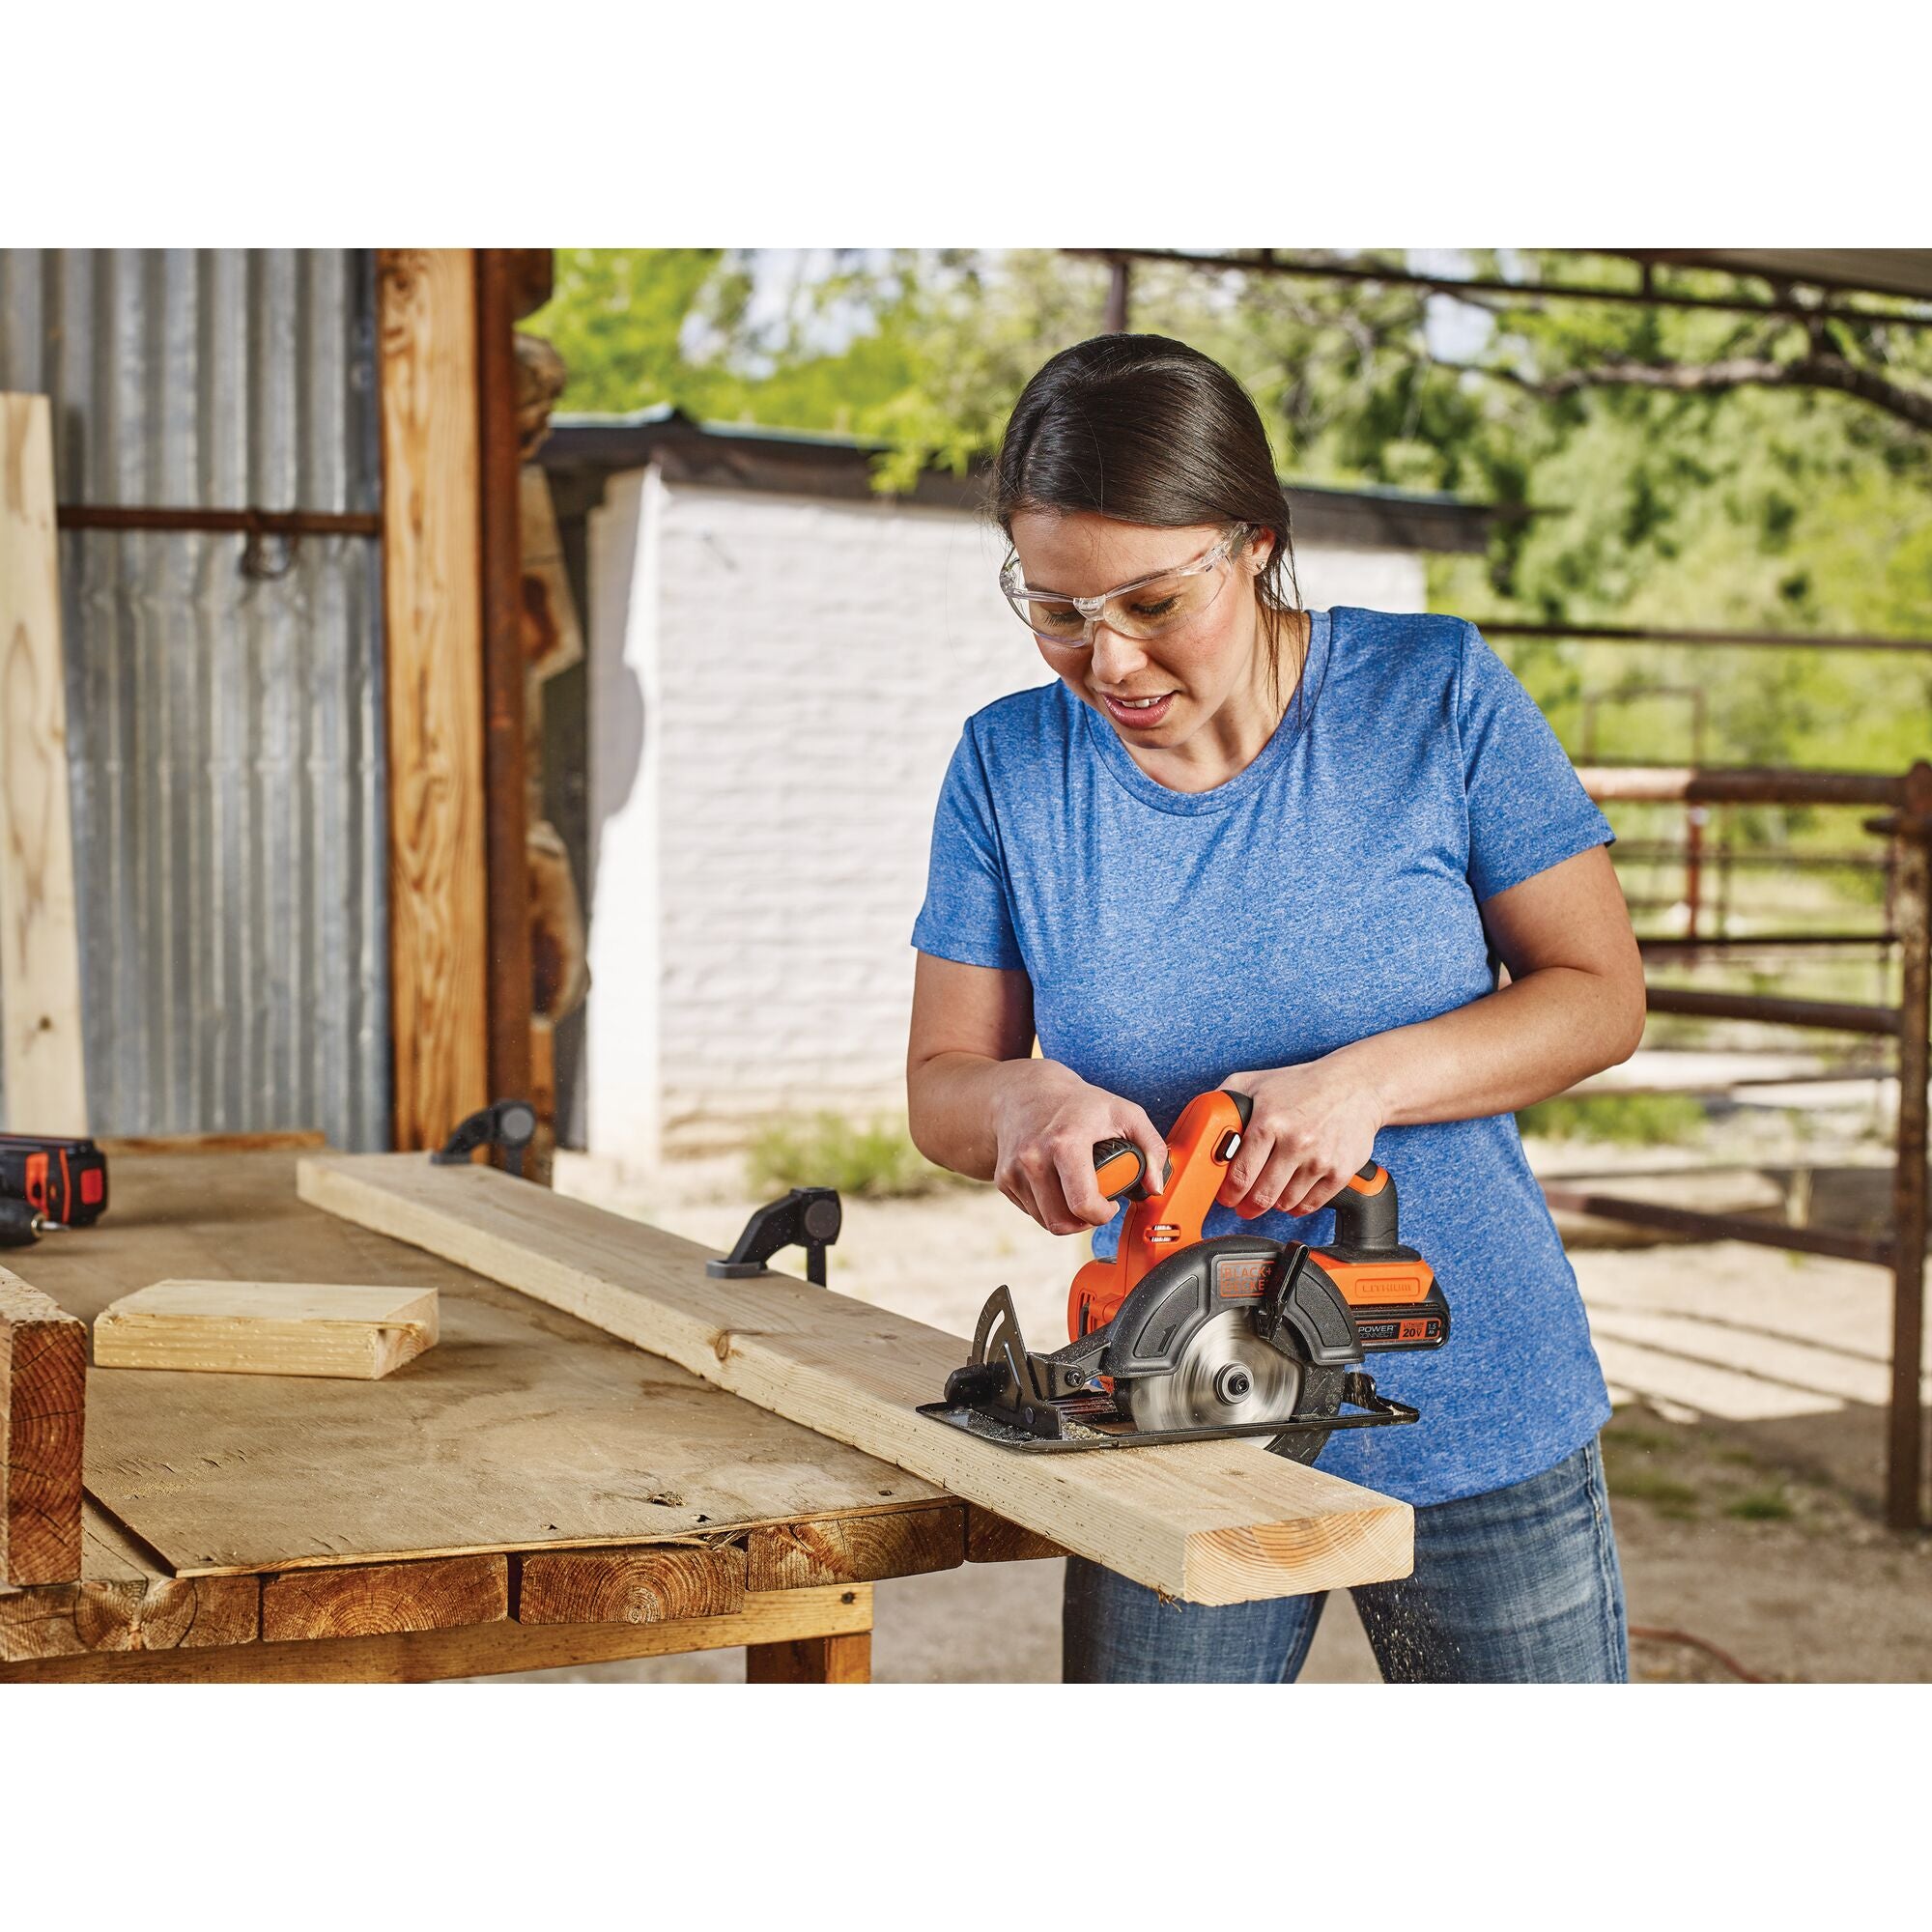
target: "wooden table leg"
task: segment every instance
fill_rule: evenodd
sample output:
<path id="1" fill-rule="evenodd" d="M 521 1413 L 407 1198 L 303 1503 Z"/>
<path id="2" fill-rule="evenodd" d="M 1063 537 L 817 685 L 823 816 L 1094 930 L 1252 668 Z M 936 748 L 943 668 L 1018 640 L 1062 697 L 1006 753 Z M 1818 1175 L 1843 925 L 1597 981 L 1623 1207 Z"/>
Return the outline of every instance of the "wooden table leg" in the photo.
<path id="1" fill-rule="evenodd" d="M 746 1681 L 750 1684 L 780 1683 L 865 1684 L 871 1682 L 871 1633 L 802 1638 L 747 1647 Z"/>

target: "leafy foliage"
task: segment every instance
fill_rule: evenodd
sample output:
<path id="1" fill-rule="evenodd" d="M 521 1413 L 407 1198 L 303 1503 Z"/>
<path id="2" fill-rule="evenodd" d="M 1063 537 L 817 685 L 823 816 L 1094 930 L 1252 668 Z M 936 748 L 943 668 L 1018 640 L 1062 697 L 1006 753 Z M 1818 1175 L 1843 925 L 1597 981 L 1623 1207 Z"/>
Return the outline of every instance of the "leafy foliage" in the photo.
<path id="1" fill-rule="evenodd" d="M 1788 361 L 1807 349 L 1804 324 L 1718 311 L 1480 298 L 1488 336 L 1463 357 L 1439 355 L 1445 298 L 1420 289 L 1139 265 L 1133 274 L 1133 326 L 1181 337 L 1225 362 L 1256 394 L 1285 473 L 1305 483 L 1441 491 L 1528 513 L 1500 519 L 1487 556 L 1431 558 L 1431 606 L 1531 622 L 1920 636 L 1932 633 L 1932 437 L 1864 402 L 1814 389 L 1764 387 L 1691 394 L 1612 384 L 1550 398 L 1530 386 L 1610 364 L 1702 365 L 1737 356 Z M 961 470 L 990 451 L 1022 384 L 1049 355 L 1103 327 L 1107 270 L 1098 263 L 1051 251 L 848 253 L 827 273 L 799 276 L 775 312 L 743 254 L 721 250 L 559 251 L 556 298 L 530 326 L 553 339 L 573 370 L 567 407 L 607 412 L 669 401 L 703 418 L 843 433 L 881 443 L 880 487 L 904 488 L 925 464 Z M 1498 639 L 1574 753 L 1593 710 L 1598 756 L 1899 770 L 1932 741 L 1932 659 L 1867 654 Z M 1903 386 L 1932 394 L 1932 332 L 1878 323 L 1812 333 Z M 1470 251 L 1466 270 L 1634 288 L 1635 270 L 1606 258 Z M 1757 290 L 1720 273 L 1675 270 L 1670 286 L 1708 296 L 1757 298 Z M 1692 743 L 1690 704 L 1656 696 L 1659 686 L 1704 694 L 1705 739 Z"/>

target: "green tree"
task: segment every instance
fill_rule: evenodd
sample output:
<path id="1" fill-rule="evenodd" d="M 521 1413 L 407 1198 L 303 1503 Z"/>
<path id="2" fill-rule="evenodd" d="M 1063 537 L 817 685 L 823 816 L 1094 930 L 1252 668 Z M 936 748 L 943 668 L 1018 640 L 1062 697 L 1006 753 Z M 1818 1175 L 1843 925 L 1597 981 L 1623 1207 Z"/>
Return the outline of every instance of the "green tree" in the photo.
<path id="1" fill-rule="evenodd" d="M 1426 290 L 1152 264 L 1135 268 L 1132 326 L 1181 337 L 1225 362 L 1256 394 L 1285 474 L 1303 483 L 1440 491 L 1503 506 L 1488 556 L 1431 559 L 1434 606 L 1541 622 L 1925 635 L 1932 631 L 1932 433 L 1913 419 L 1914 398 L 1932 397 L 1928 330 L 1679 309 L 1486 298 L 1491 333 L 1467 362 L 1433 355 Z M 962 469 L 991 452 L 1017 390 L 1047 355 L 1103 327 L 1107 273 L 1101 264 L 1051 251 L 906 251 L 849 259 L 836 273 L 795 290 L 782 317 L 753 322 L 748 263 L 724 250 L 562 251 L 554 302 L 530 326 L 553 339 L 573 370 L 566 407 L 612 411 L 669 401 L 701 417 L 842 433 L 881 443 L 880 487 L 904 487 L 923 464 Z M 1593 699 L 1601 755 L 1690 757 L 1689 705 L 1644 692 L 1694 684 L 1706 694 L 1707 760 L 1896 768 L 1932 746 L 1932 665 L 1913 657 L 1498 641 L 1576 752 Z M 1530 273 L 1631 288 L 1635 269 L 1604 257 L 1522 255 Z M 1677 271 L 1672 287 L 1733 298 L 1747 286 L 1724 274 Z M 1473 271 L 1499 276 L 1507 265 L 1496 251 L 1472 255 Z M 831 319 L 843 318 L 843 346 L 824 347 Z"/>

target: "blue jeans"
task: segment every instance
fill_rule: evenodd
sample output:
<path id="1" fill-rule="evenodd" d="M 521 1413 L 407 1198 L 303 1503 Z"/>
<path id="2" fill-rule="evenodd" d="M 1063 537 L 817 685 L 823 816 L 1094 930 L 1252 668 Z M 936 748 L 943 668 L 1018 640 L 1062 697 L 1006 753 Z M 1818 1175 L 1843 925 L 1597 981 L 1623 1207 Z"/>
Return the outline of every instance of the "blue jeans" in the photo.
<path id="1" fill-rule="evenodd" d="M 1594 1438 L 1550 1470 L 1502 1490 L 1414 1510 L 1414 1573 L 1403 1580 L 1355 1587 L 1351 1593 L 1384 1678 L 1388 1682 L 1625 1683 L 1629 1672 L 1624 1597 L 1599 1446 Z M 1296 1679 L 1325 1604 L 1325 1593 L 1223 1606 L 1163 1602 L 1157 1593 L 1081 1558 L 1068 1560 L 1065 1599 L 1063 1674 L 1065 1682 L 1276 1683 Z"/>

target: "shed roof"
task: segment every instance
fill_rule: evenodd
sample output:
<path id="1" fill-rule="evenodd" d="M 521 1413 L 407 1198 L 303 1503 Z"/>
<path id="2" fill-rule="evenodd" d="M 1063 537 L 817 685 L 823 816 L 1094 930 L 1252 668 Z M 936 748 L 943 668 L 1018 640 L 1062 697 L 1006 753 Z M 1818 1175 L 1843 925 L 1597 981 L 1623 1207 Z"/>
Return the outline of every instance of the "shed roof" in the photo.
<path id="1" fill-rule="evenodd" d="M 557 415 L 537 459 L 555 477 L 594 481 L 607 474 L 655 464 L 673 482 L 855 500 L 878 500 L 871 481 L 873 461 L 886 445 L 840 436 L 696 421 L 673 406 L 664 405 L 623 415 Z M 1290 483 L 1288 487 L 1297 536 L 1307 541 L 1357 547 L 1454 553 L 1483 553 L 1496 508 L 1446 496 L 1380 489 L 1337 490 Z M 964 475 L 930 468 L 894 500 L 957 510 L 981 509 L 985 483 L 982 470 Z"/>
<path id="2" fill-rule="evenodd" d="M 1867 292 L 1932 300 L 1932 249 L 1629 249 L 1613 251 L 1637 258 L 1718 268 L 1736 274 L 1767 275 L 1847 292 Z"/>

